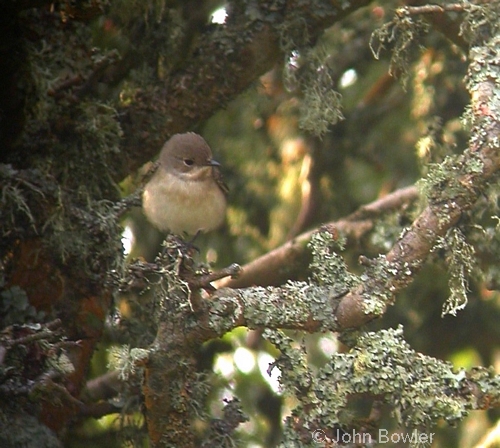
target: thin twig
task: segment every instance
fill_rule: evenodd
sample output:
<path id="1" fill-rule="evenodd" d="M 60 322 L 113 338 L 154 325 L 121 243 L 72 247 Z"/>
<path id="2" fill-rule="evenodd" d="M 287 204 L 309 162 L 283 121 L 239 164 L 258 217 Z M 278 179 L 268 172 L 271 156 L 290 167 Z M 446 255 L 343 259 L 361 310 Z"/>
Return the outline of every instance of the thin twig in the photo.
<path id="1" fill-rule="evenodd" d="M 452 3 L 454 4 L 437 5 L 433 5 L 429 4 L 420 6 L 407 6 L 396 9 L 396 14 L 399 16 L 407 14 L 415 15 L 422 14 L 430 14 L 450 12 L 464 12 L 473 5 L 466 5 L 462 3 Z"/>

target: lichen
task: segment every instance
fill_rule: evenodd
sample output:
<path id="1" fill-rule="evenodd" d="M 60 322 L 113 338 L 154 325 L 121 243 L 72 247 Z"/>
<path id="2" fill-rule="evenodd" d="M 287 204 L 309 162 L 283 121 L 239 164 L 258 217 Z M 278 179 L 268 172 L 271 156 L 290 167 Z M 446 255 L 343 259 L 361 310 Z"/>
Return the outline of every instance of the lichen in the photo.
<path id="1" fill-rule="evenodd" d="M 329 127 L 344 119 L 341 109 L 341 94 L 334 89 L 335 83 L 332 76 L 332 70 L 330 66 L 330 54 L 319 44 L 313 46 L 309 45 L 310 38 L 306 21 L 300 16 L 292 14 L 279 27 L 281 47 L 286 56 L 284 75 L 284 84 L 290 90 L 302 90 L 302 96 L 299 111 L 299 124 L 300 128 L 318 136 L 324 135 Z"/>
<path id="2" fill-rule="evenodd" d="M 394 298 L 394 287 L 393 283 L 395 278 L 411 275 L 411 271 L 408 266 L 401 266 L 389 262 L 384 254 L 380 254 L 376 259 L 370 261 L 364 273 L 360 274 L 360 282 L 365 285 L 364 301 L 363 302 L 365 314 L 371 314 L 375 316 L 379 316 L 383 314 Z"/>
<path id="3" fill-rule="evenodd" d="M 44 317 L 46 313 L 39 312 L 30 304 L 25 291 L 18 286 L 15 285 L 9 288 L 6 288 L 4 275 L 0 273 L 0 313 L 2 324 L 6 326 L 28 322 L 40 322 Z"/>
<path id="4" fill-rule="evenodd" d="M 327 433 L 337 428 L 347 431 L 354 429 L 366 431 L 366 427 L 358 426 L 351 412 L 347 410 L 350 397 L 367 394 L 378 397 L 381 401 L 392 405 L 397 423 L 411 429 L 428 429 L 442 419 L 451 424 L 465 417 L 473 405 L 474 400 L 467 387 L 467 377 L 463 371 L 455 372 L 451 364 L 416 352 L 404 340 L 402 326 L 392 329 L 366 333 L 360 336 L 349 352 L 335 354 L 316 375 L 306 364 L 304 350 L 299 348 L 290 349 L 290 341 L 278 335 L 265 334 L 282 352 L 275 364 L 282 372 L 281 382 L 286 392 L 298 398 L 299 403 L 285 423 L 285 446 L 317 446 L 313 436 L 315 429 L 322 429 Z M 290 371 L 300 372 L 291 377 Z M 491 383 L 492 379 L 487 377 L 485 383 Z"/>
<path id="5" fill-rule="evenodd" d="M 286 395 L 307 396 L 307 391 L 311 385 L 312 377 L 312 373 L 308 366 L 306 350 L 304 344 L 297 344 L 293 339 L 289 337 L 281 331 L 266 329 L 263 333 L 263 337 L 273 344 L 280 352 L 280 355 L 276 361 L 269 366 L 267 374 L 271 375 L 273 369 L 278 367 L 281 373 L 280 382 L 281 392 Z"/>
<path id="6" fill-rule="evenodd" d="M 476 269 L 475 252 L 474 247 L 467 242 L 463 233 L 458 228 L 454 227 L 448 231 L 445 237 L 439 239 L 433 250 L 434 251 L 441 249 L 445 251 L 446 267 L 447 265 L 449 278 L 448 283 L 450 291 L 450 295 L 443 306 L 442 315 L 450 314 L 455 316 L 458 311 L 464 309 L 467 304 L 468 278 L 475 267 Z"/>
<path id="7" fill-rule="evenodd" d="M 378 220 L 374 223 L 374 227 L 370 234 L 370 240 L 373 245 L 385 252 L 389 251 L 392 247 L 397 239 L 401 236 L 401 213 L 397 212 L 386 216 L 384 220 Z"/>
<path id="8" fill-rule="evenodd" d="M 391 75 L 401 77 L 404 86 L 408 79 L 410 63 L 414 54 L 423 35 L 427 33 L 429 29 L 429 24 L 420 17 L 415 17 L 411 15 L 407 9 L 403 7 L 398 9 L 392 20 L 373 32 L 370 42 L 370 47 L 375 58 L 379 59 L 381 51 L 387 48 L 385 46 L 392 46 L 392 52 L 390 70 Z"/>
<path id="9" fill-rule="evenodd" d="M 470 1 L 466 0 L 462 2 L 463 4 L 465 14 L 461 26 L 461 34 L 473 45 L 482 44 L 485 37 L 488 36 L 494 36 L 498 34 L 500 19 L 500 13 L 498 10 L 498 5 L 494 2 L 483 2 L 480 4 L 476 4 Z"/>
<path id="10" fill-rule="evenodd" d="M 347 267 L 343 259 L 337 252 L 343 250 L 345 242 L 345 237 L 340 236 L 337 240 L 333 237 L 332 233 L 326 230 L 320 230 L 319 232 L 315 232 L 312 236 L 308 246 L 312 252 L 313 259 L 309 266 L 311 271 L 311 282 L 321 286 L 327 286 L 336 290 L 340 294 L 347 291 L 353 287 L 358 281 L 357 277 L 348 271 Z"/>
<path id="11" fill-rule="evenodd" d="M 126 382 L 131 376 L 135 376 L 137 374 L 138 366 L 143 364 L 149 358 L 149 351 L 145 349 L 133 348 L 127 345 L 123 345 L 109 348 L 109 357 L 108 366 L 119 372 L 119 377 Z"/>
<path id="12" fill-rule="evenodd" d="M 319 46 L 307 51 L 305 67 L 302 68 L 302 88 L 303 96 L 300 107 L 300 115 L 299 126 L 306 131 L 308 131 L 318 136 L 325 134 L 329 127 L 344 119 L 341 109 L 342 105 L 341 101 L 342 95 L 334 89 L 335 84 L 329 64 L 329 54 Z"/>

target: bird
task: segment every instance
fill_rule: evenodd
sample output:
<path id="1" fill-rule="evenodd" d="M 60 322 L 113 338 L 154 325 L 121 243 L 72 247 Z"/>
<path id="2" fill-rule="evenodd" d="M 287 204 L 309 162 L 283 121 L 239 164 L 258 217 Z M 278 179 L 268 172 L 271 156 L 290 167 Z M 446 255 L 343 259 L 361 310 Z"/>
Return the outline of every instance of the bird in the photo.
<path id="1" fill-rule="evenodd" d="M 170 232 L 181 236 L 186 234 L 196 236 L 200 233 L 209 232 L 218 228 L 224 222 L 226 211 L 228 189 L 222 178 L 219 168 L 220 164 L 212 158 L 212 152 L 206 141 L 199 135 L 192 132 L 173 135 L 164 145 L 159 156 L 157 169 L 144 187 L 142 198 L 142 205 L 143 211 L 150 223 L 163 232 Z"/>

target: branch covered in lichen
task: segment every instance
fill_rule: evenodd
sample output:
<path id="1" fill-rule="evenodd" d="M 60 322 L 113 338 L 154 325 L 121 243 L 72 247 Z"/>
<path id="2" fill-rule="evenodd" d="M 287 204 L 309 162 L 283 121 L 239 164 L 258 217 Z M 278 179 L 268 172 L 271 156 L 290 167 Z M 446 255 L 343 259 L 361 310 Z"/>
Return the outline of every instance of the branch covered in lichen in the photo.
<path id="1" fill-rule="evenodd" d="M 470 54 L 470 64 L 467 77 L 467 87 L 471 95 L 471 131 L 468 148 L 461 156 L 447 159 L 432 170 L 423 182 L 424 190 L 427 194 L 428 204 L 411 226 L 401 237 L 387 254 L 383 263 L 375 262 L 372 271 L 375 275 L 367 277 L 367 281 L 345 296 L 339 304 L 336 316 L 341 328 L 358 327 L 376 316 L 367 312 L 365 301 L 379 296 L 385 306 L 391 303 L 396 293 L 409 285 L 432 249 L 458 221 L 464 212 L 470 209 L 489 183 L 497 176 L 500 169 L 500 108 L 499 104 L 500 92 L 500 37 L 494 37 L 481 46 L 472 48 Z"/>
<path id="2" fill-rule="evenodd" d="M 475 369 L 469 372 L 454 370 L 451 364 L 416 352 L 403 340 L 403 330 L 401 326 L 395 330 L 391 329 L 363 334 L 349 352 L 336 354 L 317 372 L 308 367 L 304 348 L 294 348 L 286 336 L 280 333 L 267 331 L 263 335 L 280 349 L 281 355 L 273 366 L 279 368 L 281 373 L 281 384 L 285 393 L 295 395 L 300 401 L 300 405 L 295 408 L 285 424 L 285 434 L 286 446 L 317 446 L 315 435 L 319 429 L 331 441 L 341 442 L 341 434 L 354 432 L 370 434 L 376 440 L 379 422 L 356 417 L 354 409 L 347 411 L 350 401 L 360 396 L 391 406 L 398 424 L 408 429 L 416 429 L 423 432 L 428 431 L 440 419 L 453 423 L 465 417 L 470 410 L 483 408 L 485 402 L 498 404 L 500 397 L 498 386 L 500 378 L 487 369 Z"/>

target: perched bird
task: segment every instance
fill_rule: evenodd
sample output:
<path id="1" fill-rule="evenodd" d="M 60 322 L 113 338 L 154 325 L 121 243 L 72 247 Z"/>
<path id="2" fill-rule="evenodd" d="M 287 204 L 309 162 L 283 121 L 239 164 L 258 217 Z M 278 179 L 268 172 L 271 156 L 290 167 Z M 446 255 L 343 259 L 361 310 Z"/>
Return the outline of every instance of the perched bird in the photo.
<path id="1" fill-rule="evenodd" d="M 145 186 L 142 199 L 143 210 L 149 221 L 161 231 L 169 231 L 179 235 L 185 234 L 196 235 L 201 232 L 207 232 L 215 229 L 223 223 L 227 204 L 226 200 L 227 188 L 223 181 L 219 170 L 220 164 L 212 159 L 212 153 L 210 147 L 202 137 L 194 132 L 173 135 L 165 144 L 160 154 L 158 168 Z"/>

